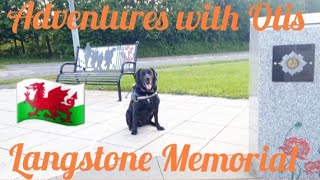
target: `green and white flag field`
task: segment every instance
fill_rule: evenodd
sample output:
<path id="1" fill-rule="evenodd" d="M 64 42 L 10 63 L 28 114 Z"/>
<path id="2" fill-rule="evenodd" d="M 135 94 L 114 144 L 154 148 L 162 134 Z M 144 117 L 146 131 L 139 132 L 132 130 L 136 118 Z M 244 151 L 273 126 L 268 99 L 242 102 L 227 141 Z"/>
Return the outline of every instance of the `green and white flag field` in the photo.
<path id="1" fill-rule="evenodd" d="M 40 79 L 28 79 L 23 81 L 22 81 L 17 84 L 17 123 L 21 122 L 25 120 L 34 119 L 44 120 L 50 122 L 71 126 L 80 125 L 85 123 L 85 115 L 84 92 L 84 84 L 76 85 L 67 85 L 63 84 Z"/>

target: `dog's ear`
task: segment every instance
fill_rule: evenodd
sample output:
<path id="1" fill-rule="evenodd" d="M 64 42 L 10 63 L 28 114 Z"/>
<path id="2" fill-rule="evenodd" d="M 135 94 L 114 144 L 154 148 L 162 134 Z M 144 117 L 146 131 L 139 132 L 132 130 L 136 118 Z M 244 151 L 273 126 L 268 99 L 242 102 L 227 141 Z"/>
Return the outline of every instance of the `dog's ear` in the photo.
<path id="1" fill-rule="evenodd" d="M 139 76 L 141 69 L 140 69 L 137 71 L 136 72 L 134 75 L 135 82 L 138 83 L 139 79 Z"/>
<path id="2" fill-rule="evenodd" d="M 157 72 L 152 68 L 149 69 L 153 72 L 154 76 L 154 80 L 156 83 L 157 79 Z"/>

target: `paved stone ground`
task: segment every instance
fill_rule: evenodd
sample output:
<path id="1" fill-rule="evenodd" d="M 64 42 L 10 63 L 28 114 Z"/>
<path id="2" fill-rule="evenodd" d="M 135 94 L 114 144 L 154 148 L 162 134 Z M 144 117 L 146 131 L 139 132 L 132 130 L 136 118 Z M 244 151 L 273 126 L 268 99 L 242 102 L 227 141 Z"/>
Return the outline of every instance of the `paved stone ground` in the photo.
<path id="1" fill-rule="evenodd" d="M 165 127 L 166 131 L 157 131 L 154 127 L 148 126 L 140 128 L 138 136 L 131 136 L 125 121 L 125 113 L 129 102 L 128 98 L 121 102 L 117 102 L 117 92 L 103 91 L 86 91 L 86 125 L 74 127 L 67 127 L 42 121 L 26 121 L 16 125 L 16 118 L 15 89 L 2 89 L 0 93 L 0 163 L 0 179 L 20 179 L 19 173 L 12 173 L 13 157 L 9 156 L 8 151 L 12 146 L 18 143 L 25 143 L 24 152 L 37 151 L 55 151 L 61 153 L 78 151 L 82 152 L 95 152 L 98 146 L 103 146 L 106 152 L 135 152 L 139 155 L 145 152 L 151 152 L 155 158 L 149 163 L 152 168 L 147 172 L 132 172 L 128 171 L 122 172 L 117 171 L 113 172 L 78 172 L 73 179 L 90 179 L 94 178 L 105 179 L 219 179 L 233 178 L 238 179 L 252 178 L 249 174 L 241 173 L 225 173 L 219 172 L 213 173 L 189 172 L 162 172 L 165 160 L 161 155 L 163 148 L 172 143 L 177 144 L 180 150 L 184 144 L 191 144 L 191 152 L 214 153 L 248 153 L 249 140 L 248 119 L 248 100 L 232 100 L 219 98 L 188 96 L 180 96 L 160 94 L 161 103 L 159 116 L 161 125 Z M 34 179 L 61 179 L 62 172 L 49 171 L 45 172 L 34 172 Z"/>

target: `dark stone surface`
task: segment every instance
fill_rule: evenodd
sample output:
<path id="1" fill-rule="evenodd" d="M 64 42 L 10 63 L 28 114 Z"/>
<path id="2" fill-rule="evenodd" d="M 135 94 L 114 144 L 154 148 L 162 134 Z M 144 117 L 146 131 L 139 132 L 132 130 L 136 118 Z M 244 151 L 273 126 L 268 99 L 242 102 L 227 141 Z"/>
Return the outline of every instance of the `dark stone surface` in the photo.
<path id="1" fill-rule="evenodd" d="M 315 44 L 304 44 L 302 45 L 290 45 L 274 46 L 273 49 L 273 62 L 272 75 L 272 81 L 277 82 L 313 82 L 314 78 L 314 74 L 315 54 Z M 289 55 L 293 50 L 296 54 L 301 54 L 304 58 L 303 60 L 307 63 L 303 68 L 303 70 L 292 75 L 283 71 L 283 67 L 279 64 L 282 60 L 282 59 L 285 55 Z"/>

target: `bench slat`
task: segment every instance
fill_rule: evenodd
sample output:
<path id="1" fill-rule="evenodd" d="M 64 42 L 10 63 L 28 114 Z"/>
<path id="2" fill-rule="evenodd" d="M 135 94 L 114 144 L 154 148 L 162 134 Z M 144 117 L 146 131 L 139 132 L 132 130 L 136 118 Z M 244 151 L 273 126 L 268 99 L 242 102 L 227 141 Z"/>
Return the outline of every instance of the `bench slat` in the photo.
<path id="1" fill-rule="evenodd" d="M 73 83 L 78 84 L 79 81 L 79 83 L 83 83 L 87 84 L 91 82 L 96 83 L 104 83 L 108 84 L 109 83 L 114 84 L 112 83 L 117 83 L 117 81 L 115 80 L 111 81 L 113 80 L 105 81 L 87 81 L 84 79 L 78 79 L 80 80 L 72 79 L 74 80 L 68 79 L 62 79 L 59 81 L 64 83 L 71 82 L 69 83 L 75 82 Z"/>
<path id="2" fill-rule="evenodd" d="M 82 74 L 84 75 L 71 74 L 67 75 L 63 74 L 59 76 L 64 77 L 88 77 L 99 78 L 103 77 L 101 78 L 110 78 L 114 77 L 118 78 L 120 74 L 118 75 L 100 75 L 88 74 L 86 75 Z"/>
<path id="3" fill-rule="evenodd" d="M 115 82 L 111 82 L 109 83 L 105 82 L 101 83 L 97 82 L 89 82 L 84 84 L 88 85 L 117 85 L 117 83 Z M 83 82 L 78 83 L 74 81 L 69 81 L 67 82 L 62 82 L 65 84 L 73 84 L 71 85 L 78 84 L 83 84 L 85 83 Z"/>
<path id="4" fill-rule="evenodd" d="M 69 81 L 73 80 L 74 81 L 78 79 L 78 80 L 93 81 L 117 81 L 118 79 L 118 77 L 110 78 L 100 78 L 86 77 L 88 78 L 84 77 L 66 77 L 63 76 L 59 77 L 60 82 L 62 80 L 71 80 Z"/>

